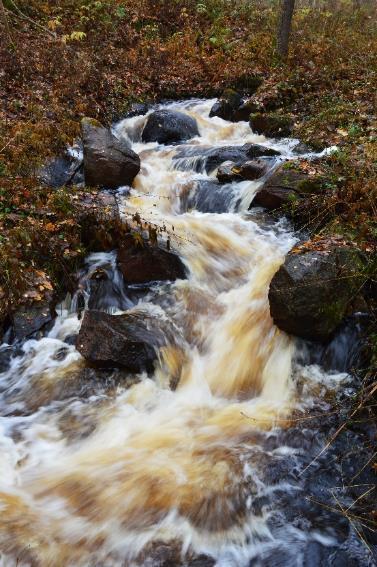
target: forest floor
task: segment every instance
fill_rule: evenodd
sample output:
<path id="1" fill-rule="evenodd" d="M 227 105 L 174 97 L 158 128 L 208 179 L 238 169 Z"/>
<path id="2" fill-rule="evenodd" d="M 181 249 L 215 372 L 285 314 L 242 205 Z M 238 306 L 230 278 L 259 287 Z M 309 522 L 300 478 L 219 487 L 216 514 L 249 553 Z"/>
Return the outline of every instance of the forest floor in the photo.
<path id="1" fill-rule="evenodd" d="M 250 77 L 259 76 L 264 80 L 255 98 L 267 109 L 282 108 L 295 119 L 294 136 L 315 147 L 338 146 L 338 150 L 319 165 L 328 180 L 326 191 L 312 199 L 313 219 L 321 219 L 307 228 L 314 234 L 325 233 L 338 234 L 355 242 L 370 257 L 372 286 L 377 272 L 372 260 L 377 238 L 377 125 L 376 121 L 377 73 L 377 27 L 376 9 L 353 11 L 344 2 L 340 11 L 298 9 L 295 14 L 289 60 L 283 64 L 275 56 L 277 9 L 273 2 L 269 8 L 258 2 L 225 2 L 221 0 L 168 2 L 164 0 L 114 0 L 103 2 L 90 0 L 51 2 L 36 0 L 15 3 L 7 0 L 6 5 L 11 37 L 2 34 L 0 50 L 0 319 L 23 301 L 37 299 L 52 288 L 57 289 L 63 275 L 72 272 L 87 252 L 82 219 L 83 192 L 73 187 L 58 189 L 41 186 L 35 174 L 49 156 L 57 155 L 79 135 L 80 120 L 84 115 L 96 118 L 108 125 L 122 117 L 133 102 L 216 96 L 226 87 L 243 90 Z"/>

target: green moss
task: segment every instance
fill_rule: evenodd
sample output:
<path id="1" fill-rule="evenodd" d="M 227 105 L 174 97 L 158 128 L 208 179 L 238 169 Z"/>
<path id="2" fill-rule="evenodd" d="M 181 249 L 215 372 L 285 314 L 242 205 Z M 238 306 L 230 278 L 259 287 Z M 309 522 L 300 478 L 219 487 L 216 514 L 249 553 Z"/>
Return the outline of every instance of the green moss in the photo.
<path id="1" fill-rule="evenodd" d="M 93 118 L 89 117 L 84 117 L 83 119 L 82 117 L 81 124 L 83 126 L 88 125 L 97 128 L 103 128 L 103 125 L 97 120 Z"/>

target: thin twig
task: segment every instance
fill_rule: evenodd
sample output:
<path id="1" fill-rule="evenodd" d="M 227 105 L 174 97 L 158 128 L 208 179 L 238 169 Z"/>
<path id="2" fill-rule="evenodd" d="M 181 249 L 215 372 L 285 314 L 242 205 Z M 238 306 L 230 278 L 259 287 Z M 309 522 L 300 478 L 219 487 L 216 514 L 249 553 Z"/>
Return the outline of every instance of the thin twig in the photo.
<path id="1" fill-rule="evenodd" d="M 15 3 L 13 0 L 9 0 L 10 3 L 14 8 L 17 12 L 18 13 L 15 13 L 9 10 L 8 11 L 9 14 L 19 18 L 25 20 L 47 33 L 56 40 L 56 34 L 52 31 L 34 20 L 23 13 Z"/>

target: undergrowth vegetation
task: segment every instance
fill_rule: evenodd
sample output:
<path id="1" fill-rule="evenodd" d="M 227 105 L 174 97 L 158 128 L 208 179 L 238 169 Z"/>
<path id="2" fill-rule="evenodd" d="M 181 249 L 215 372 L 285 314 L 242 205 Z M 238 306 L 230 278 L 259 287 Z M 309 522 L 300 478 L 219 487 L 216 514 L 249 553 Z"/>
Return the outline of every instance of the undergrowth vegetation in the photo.
<path id="1" fill-rule="evenodd" d="M 3 34 L 0 53 L 1 108 L 0 137 L 0 300 L 3 312 L 19 301 L 32 280 L 33 270 L 44 270 L 56 285 L 68 258 L 81 258 L 85 251 L 78 211 L 80 202 L 73 189 L 56 190 L 40 187 L 35 175 L 39 167 L 49 155 L 55 155 L 78 136 L 80 118 L 86 114 L 109 124 L 124 114 L 132 102 L 160 100 L 166 98 L 203 97 L 216 96 L 225 86 L 246 90 L 250 77 L 259 76 L 264 80 L 256 98 L 266 110 L 281 108 L 295 117 L 295 135 L 315 147 L 338 145 L 338 151 L 323 164 L 329 181 L 326 195 L 313 200 L 314 218 L 326 218 L 324 225 L 356 241 L 366 251 L 373 250 L 376 237 L 376 123 L 374 114 L 376 106 L 376 6 L 367 1 L 359 11 L 349 1 L 322 2 L 320 7 L 310 8 L 310 2 L 298 2 L 294 20 L 290 56 L 285 65 L 276 58 L 275 45 L 278 2 L 257 0 L 84 0 L 4 0 L 12 36 Z M 319 229 L 314 222 L 311 230 Z"/>

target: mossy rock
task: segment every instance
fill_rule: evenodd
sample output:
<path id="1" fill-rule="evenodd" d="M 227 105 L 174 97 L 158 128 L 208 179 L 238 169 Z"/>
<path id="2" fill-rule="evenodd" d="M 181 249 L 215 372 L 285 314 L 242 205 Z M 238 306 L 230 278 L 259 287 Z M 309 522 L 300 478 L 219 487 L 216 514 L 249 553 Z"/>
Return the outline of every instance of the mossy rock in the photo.
<path id="1" fill-rule="evenodd" d="M 315 250 L 308 246 L 302 253 L 290 253 L 272 280 L 269 293 L 270 311 L 276 325 L 286 332 L 306 339 L 324 342 L 331 338 L 332 334 L 341 322 L 347 311 L 347 307 L 358 292 L 365 279 L 365 263 L 361 254 L 356 248 L 345 246 L 332 246 L 327 249 Z"/>
<path id="2" fill-rule="evenodd" d="M 90 126 L 94 128 L 104 128 L 104 127 L 97 119 L 89 117 L 83 117 L 81 121 L 81 127 Z"/>
<path id="3" fill-rule="evenodd" d="M 250 126 L 255 133 L 274 138 L 282 138 L 290 136 L 292 134 L 294 122 L 290 116 L 276 113 L 255 113 L 250 116 Z"/>
<path id="4" fill-rule="evenodd" d="M 263 186 L 257 193 L 253 201 L 251 206 L 262 206 L 270 210 L 275 210 L 279 209 L 286 214 L 291 212 L 291 204 L 295 205 L 305 197 L 320 192 L 325 182 L 324 178 L 320 176 L 310 176 L 300 171 L 294 163 L 290 162 L 286 163 L 278 167 L 272 175 L 268 178 Z"/>
<path id="5" fill-rule="evenodd" d="M 237 80 L 234 82 L 233 87 L 238 90 L 242 91 L 246 94 L 252 95 L 255 94 L 263 82 L 262 77 L 251 73 L 244 73 L 243 75 L 239 76 Z"/>

